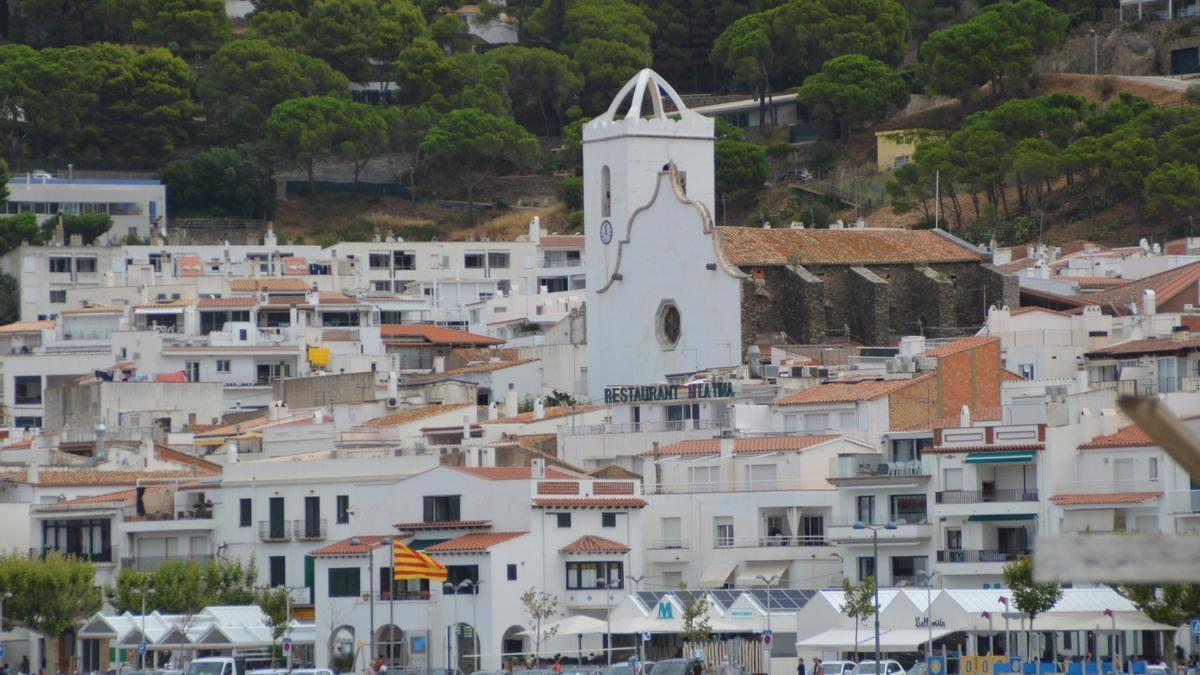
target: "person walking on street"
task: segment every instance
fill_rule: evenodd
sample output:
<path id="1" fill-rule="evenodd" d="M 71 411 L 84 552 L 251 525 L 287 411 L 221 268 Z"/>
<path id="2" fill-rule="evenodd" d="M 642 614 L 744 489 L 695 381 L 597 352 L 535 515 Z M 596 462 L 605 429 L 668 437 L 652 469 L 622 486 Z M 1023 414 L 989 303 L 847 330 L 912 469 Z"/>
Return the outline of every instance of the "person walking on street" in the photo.
<path id="1" fill-rule="evenodd" d="M 799 657 L 797 666 L 796 670 L 798 675 L 806 675 L 806 668 L 805 663 L 803 657 Z"/>

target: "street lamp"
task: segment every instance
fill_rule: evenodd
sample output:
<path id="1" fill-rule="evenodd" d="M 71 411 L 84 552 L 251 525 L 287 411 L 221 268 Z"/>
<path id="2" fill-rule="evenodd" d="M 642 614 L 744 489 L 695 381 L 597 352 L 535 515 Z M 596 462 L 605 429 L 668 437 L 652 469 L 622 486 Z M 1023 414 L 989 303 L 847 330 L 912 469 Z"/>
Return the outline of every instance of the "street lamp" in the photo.
<path id="1" fill-rule="evenodd" d="M 448 581 L 443 583 L 444 589 L 449 590 L 454 597 L 453 604 L 454 612 L 453 616 L 454 622 L 452 626 L 448 627 L 447 642 L 447 671 L 453 671 L 452 654 L 453 638 L 457 638 L 458 630 L 457 596 L 461 590 L 466 588 L 473 583 L 470 579 L 465 579 L 457 584 Z"/>
<path id="2" fill-rule="evenodd" d="M 639 596 L 640 592 L 640 582 L 646 578 L 645 575 L 629 575 L 626 578 L 632 581 L 635 586 L 635 596 Z M 637 644 L 637 656 L 640 669 L 644 659 L 643 645 L 644 643 L 640 636 L 635 636 Z"/>
<path id="3" fill-rule="evenodd" d="M 931 607 L 931 582 L 933 577 L 941 575 L 937 572 L 921 572 L 919 575 L 924 581 L 927 591 L 927 614 L 926 619 L 928 631 L 928 637 L 926 653 L 927 660 L 932 657 L 932 645 L 933 637 L 932 632 Z"/>
<path id="4" fill-rule="evenodd" d="M 475 670 L 479 670 L 481 666 L 480 658 L 481 642 L 479 638 L 477 620 L 477 606 L 479 599 L 479 588 L 484 582 L 478 580 L 474 581 L 467 579 L 462 582 L 472 589 L 473 598 L 472 609 L 473 648 L 475 653 L 473 656 L 474 666 Z"/>
<path id="5" fill-rule="evenodd" d="M 147 597 L 154 594 L 154 589 L 142 588 L 137 591 L 141 598 L 141 631 L 140 642 L 147 645 L 146 652 L 141 649 L 139 649 L 139 667 L 143 670 L 145 670 L 146 653 L 148 651 L 148 643 L 146 633 L 146 603 Z"/>
<path id="6" fill-rule="evenodd" d="M 611 597 L 609 591 L 609 584 L 607 579 L 599 579 L 597 583 L 599 587 L 603 589 L 605 593 L 606 621 L 605 646 L 607 657 L 607 665 L 612 666 L 612 654 L 613 650 L 611 630 Z"/>
<path id="7" fill-rule="evenodd" d="M 771 628 L 771 611 L 772 607 L 771 598 L 771 588 L 773 584 L 780 580 L 780 575 L 774 575 L 766 576 L 758 574 L 755 578 L 763 583 L 767 589 L 767 598 L 766 631 L 770 638 L 764 648 L 767 664 L 767 671 L 770 672 L 770 657 L 773 640 L 773 634 Z"/>
<path id="8" fill-rule="evenodd" d="M 881 526 L 869 526 L 859 521 L 854 523 L 853 530 L 872 530 L 873 550 L 873 570 L 875 579 L 874 598 L 874 615 L 875 675 L 882 675 L 881 665 L 879 605 L 879 584 L 878 531 L 883 530 L 897 530 L 895 522 L 889 522 Z"/>
<path id="9" fill-rule="evenodd" d="M 369 661 L 375 653 L 376 643 L 374 611 L 374 603 L 375 595 L 374 582 L 375 578 L 374 565 L 374 552 L 377 545 L 368 545 L 369 575 L 369 613 L 370 635 L 368 642 L 368 652 L 367 657 Z M 390 537 L 384 537 L 375 544 L 390 547 L 392 542 Z M 352 538 L 351 545 L 356 544 L 357 540 Z"/>

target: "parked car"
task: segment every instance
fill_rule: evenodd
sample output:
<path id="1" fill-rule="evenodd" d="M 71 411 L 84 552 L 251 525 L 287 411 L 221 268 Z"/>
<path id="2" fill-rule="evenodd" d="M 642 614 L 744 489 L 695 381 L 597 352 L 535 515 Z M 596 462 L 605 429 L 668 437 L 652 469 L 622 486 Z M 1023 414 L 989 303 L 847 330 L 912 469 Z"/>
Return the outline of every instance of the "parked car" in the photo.
<path id="1" fill-rule="evenodd" d="M 905 671 L 899 662 L 892 660 L 884 660 L 879 666 L 874 660 L 861 662 L 852 670 L 852 675 L 906 675 Z"/>
<path id="2" fill-rule="evenodd" d="M 822 670 L 825 675 L 849 675 L 854 671 L 856 664 L 852 661 L 839 661 L 831 660 L 829 661 L 822 661 Z"/>
<path id="3" fill-rule="evenodd" d="M 1145 671 L 1146 675 L 1170 675 L 1170 670 L 1166 666 L 1160 665 L 1147 665 Z"/>
<path id="4" fill-rule="evenodd" d="M 291 675 L 336 675 L 338 674 L 329 669 L 309 668 L 296 668 L 291 671 Z M 393 668 L 388 668 L 388 674 L 396 674 L 404 672 L 402 667 L 395 667 Z"/>
<path id="5" fill-rule="evenodd" d="M 53 178 L 52 174 L 44 170 L 33 170 L 32 173 L 32 178 L 36 180 L 49 179 Z"/>
<path id="6" fill-rule="evenodd" d="M 667 659 L 656 662 L 654 666 L 654 675 L 687 675 L 690 671 L 691 661 L 679 658 Z"/>

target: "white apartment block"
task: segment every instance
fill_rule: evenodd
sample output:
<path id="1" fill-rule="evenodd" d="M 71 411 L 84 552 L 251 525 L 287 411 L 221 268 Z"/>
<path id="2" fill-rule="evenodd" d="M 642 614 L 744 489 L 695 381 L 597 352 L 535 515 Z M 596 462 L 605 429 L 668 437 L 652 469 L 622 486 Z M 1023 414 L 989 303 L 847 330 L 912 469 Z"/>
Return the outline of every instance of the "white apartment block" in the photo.
<path id="1" fill-rule="evenodd" d="M 95 242 L 99 245 L 115 245 L 125 241 L 128 236 L 147 240 L 153 232 L 161 230 L 167 221 L 165 186 L 157 180 L 117 179 L 36 178 L 28 175 L 8 182 L 9 198 L 1 211 L 7 214 L 33 213 L 40 223 L 55 218 L 59 213 L 72 214 L 105 213 L 112 217 L 113 227 Z"/>

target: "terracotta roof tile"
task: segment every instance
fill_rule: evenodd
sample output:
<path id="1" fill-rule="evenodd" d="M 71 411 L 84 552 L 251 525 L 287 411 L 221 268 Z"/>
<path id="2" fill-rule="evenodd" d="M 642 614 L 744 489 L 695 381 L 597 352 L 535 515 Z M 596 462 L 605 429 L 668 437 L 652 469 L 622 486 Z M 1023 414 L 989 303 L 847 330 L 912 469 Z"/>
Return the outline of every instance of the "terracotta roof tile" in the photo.
<path id="1" fill-rule="evenodd" d="M 934 446 L 924 449 L 923 452 L 939 454 L 968 453 L 980 453 L 995 452 L 999 453 L 1044 450 L 1044 443 L 1037 443 L 1009 444 L 989 444 L 954 446 Z"/>
<path id="2" fill-rule="evenodd" d="M 344 539 L 326 546 L 309 551 L 307 555 L 320 556 L 331 556 L 364 555 L 369 551 L 384 545 L 381 541 L 390 535 L 365 535 Z M 353 543 L 356 539 L 358 543 Z"/>
<path id="3" fill-rule="evenodd" d="M 493 525 L 491 520 L 458 520 L 454 521 L 444 521 L 428 522 L 420 521 L 400 523 L 396 523 L 394 527 L 402 531 L 433 530 L 464 529 L 474 529 L 489 528 Z"/>
<path id="4" fill-rule="evenodd" d="M 1130 303 L 1141 301 L 1143 290 L 1152 289 L 1156 291 L 1156 301 L 1160 306 L 1181 293 L 1191 291 L 1191 296 L 1184 298 L 1184 302 L 1194 303 L 1198 300 L 1197 285 L 1200 280 L 1200 262 L 1196 262 L 1134 281 L 1119 287 L 1086 295 L 1089 300 L 1108 307 L 1116 314 L 1128 314 Z"/>
<path id="5" fill-rule="evenodd" d="M 940 345 L 926 351 L 925 355 L 931 357 L 944 357 L 994 342 L 999 344 L 1000 338 L 996 336 L 984 335 L 964 338 Z"/>
<path id="6" fill-rule="evenodd" d="M 585 535 L 558 550 L 562 553 L 572 554 L 577 553 L 626 553 L 631 549 L 625 544 L 594 535 Z"/>
<path id="7" fill-rule="evenodd" d="M 283 269 L 284 275 L 309 275 L 308 259 L 304 257 L 285 257 L 282 259 Z"/>
<path id="8" fill-rule="evenodd" d="M 33 442 L 33 438 L 25 438 L 4 446 L 0 449 L 19 449 L 32 447 Z"/>
<path id="9" fill-rule="evenodd" d="M 200 256 L 190 255 L 175 256 L 180 276 L 185 277 L 197 277 L 203 275 L 203 264 Z"/>
<path id="10" fill-rule="evenodd" d="M 60 313 L 65 315 L 86 314 L 95 314 L 124 313 L 125 306 L 115 305 L 92 305 L 94 306 L 69 308 L 60 311 Z"/>
<path id="11" fill-rule="evenodd" d="M 140 303 L 134 305 L 134 309 L 157 309 L 161 308 L 168 309 L 186 307 L 191 306 L 196 300 L 182 299 L 175 300 L 153 301 L 152 302 Z"/>
<path id="12" fill-rule="evenodd" d="M 197 303 L 198 309 L 213 308 L 228 308 L 255 307 L 258 303 L 257 297 L 217 297 L 215 298 L 201 298 Z"/>
<path id="13" fill-rule="evenodd" d="M 488 480 L 532 480 L 532 467 L 525 466 L 523 467 L 453 467 L 454 470 L 473 475 Z M 547 467 L 545 471 L 545 478 L 552 479 L 568 480 L 573 479 L 586 479 L 587 476 L 565 471 L 555 467 Z"/>
<path id="14" fill-rule="evenodd" d="M 1026 307 L 1020 307 L 1010 311 L 1010 316 L 1019 316 L 1027 313 L 1038 312 L 1052 314 L 1062 316 L 1070 316 L 1068 313 L 1057 310 L 1036 306 L 1028 306 Z"/>
<path id="15" fill-rule="evenodd" d="M 798 451 L 842 437 L 838 435 L 810 435 L 802 436 L 740 437 L 734 439 L 734 454 L 748 454 L 783 451 Z M 713 455 L 720 452 L 720 438 L 684 440 L 661 447 L 656 452 L 652 450 L 643 452 L 641 456 Z"/>
<path id="16" fill-rule="evenodd" d="M 550 247 L 578 247 L 582 248 L 585 244 L 585 237 L 582 235 L 544 235 L 540 237 L 538 245 L 543 248 Z"/>
<path id="17" fill-rule="evenodd" d="M 482 533 L 470 533 L 426 548 L 425 552 L 430 554 L 447 553 L 470 553 L 485 552 L 491 547 L 525 535 L 525 532 L 484 532 Z"/>
<path id="18" fill-rule="evenodd" d="M 604 404 L 593 404 L 589 405 L 545 407 L 543 421 L 577 414 L 592 412 L 605 408 Z M 483 421 L 480 424 L 521 424 L 534 422 L 543 420 L 536 420 L 533 412 L 525 412 L 515 416 Z"/>
<path id="19" fill-rule="evenodd" d="M 381 427 L 399 425 L 421 420 L 441 414 L 473 407 L 471 403 L 460 403 L 456 404 L 444 404 L 423 406 L 400 411 L 381 417 L 365 421 L 360 425 L 366 427 Z"/>
<path id="20" fill-rule="evenodd" d="M 1000 370 L 1001 382 L 1017 382 L 1026 381 L 1026 378 L 1017 373 L 1007 369 L 1001 368 Z"/>
<path id="21" fill-rule="evenodd" d="M 816 386 L 772 401 L 770 405 L 800 405 L 814 403 L 848 402 L 873 400 L 890 394 L 933 376 L 933 372 L 915 378 L 892 380 L 864 380 L 852 382 L 835 382 Z"/>
<path id="22" fill-rule="evenodd" d="M 337 292 L 318 292 L 319 304 L 358 304 L 358 300 L 343 293 Z"/>
<path id="23" fill-rule="evenodd" d="M 1167 352 L 1190 351 L 1200 349 L 1200 337 L 1190 337 L 1186 339 L 1177 341 L 1170 337 L 1130 340 L 1110 345 L 1088 352 L 1086 356 L 1104 356 L 1150 354 Z"/>
<path id="24" fill-rule="evenodd" d="M 220 472 L 205 470 L 139 471 L 107 471 L 91 469 L 80 470 L 39 470 L 38 486 L 107 486 L 136 485 L 139 480 L 184 479 L 219 476 Z M 15 475 L 16 482 L 27 482 L 25 472 L 9 475 L 10 479 Z"/>
<path id="25" fill-rule="evenodd" d="M 137 493 L 137 489 L 133 488 L 99 495 L 93 495 L 77 497 L 61 503 L 75 505 L 117 503 L 133 504 L 136 503 Z M 148 494 L 166 491 L 166 486 L 147 486 L 145 493 Z"/>
<path id="26" fill-rule="evenodd" d="M 640 498 L 628 498 L 614 497 L 610 498 L 584 497 L 549 497 L 547 498 L 536 498 L 532 501 L 535 506 L 545 508 L 549 507 L 570 508 L 644 508 L 648 502 Z"/>
<path id="27" fill-rule="evenodd" d="M 881 229 L 771 229 L 736 227 L 719 227 L 718 231 L 728 258 L 732 264 L 740 266 L 765 265 L 784 265 L 793 260 L 803 265 L 902 264 L 981 261 L 985 258 L 980 252 L 931 230 Z"/>
<path id="28" fill-rule="evenodd" d="M 1070 505 L 1114 504 L 1139 503 L 1161 496 L 1162 492 L 1117 492 L 1113 493 L 1093 494 L 1066 494 L 1056 495 L 1051 498 L 1053 502 L 1061 506 Z"/>
<path id="29" fill-rule="evenodd" d="M 1067 281 L 1082 287 L 1104 287 L 1109 288 L 1121 286 L 1132 282 L 1131 280 L 1118 277 L 1106 276 L 1060 276 L 1054 279 Z"/>
<path id="30" fill-rule="evenodd" d="M 263 289 L 270 291 L 286 291 L 301 292 L 309 290 L 309 285 L 302 279 L 279 277 L 269 277 L 255 278 L 234 278 L 228 280 L 229 288 L 234 291 L 256 291 Z"/>
<path id="31" fill-rule="evenodd" d="M 380 327 L 381 336 L 386 339 L 390 338 L 395 339 L 406 338 L 415 342 L 422 341 L 429 344 L 446 345 L 477 346 L 495 345 L 502 344 L 504 340 L 443 327 L 424 324 L 386 324 Z"/>
<path id="32" fill-rule="evenodd" d="M 1097 437 L 1080 445 L 1078 449 L 1124 448 L 1135 447 L 1152 447 L 1158 445 L 1139 427 L 1132 424 L 1121 428 L 1113 434 Z"/>
<path id="33" fill-rule="evenodd" d="M 56 324 L 55 320 L 44 320 L 40 321 L 20 321 L 0 326 L 0 334 L 41 331 L 54 329 Z"/>

